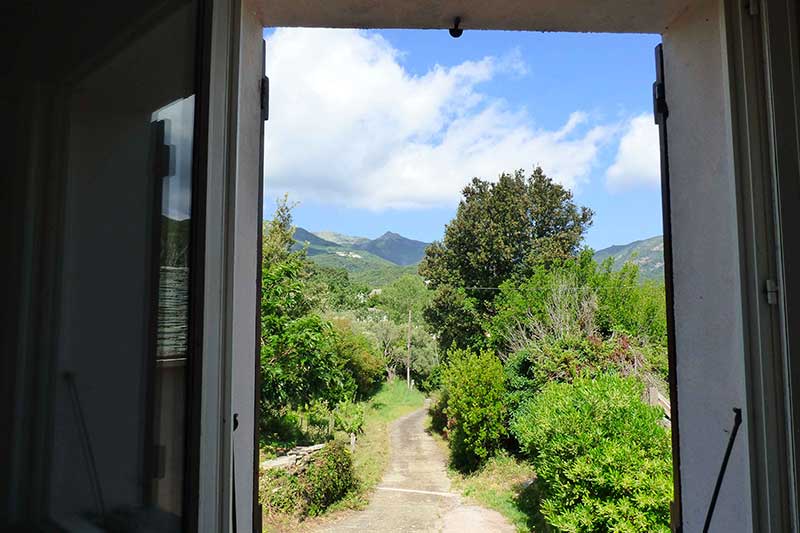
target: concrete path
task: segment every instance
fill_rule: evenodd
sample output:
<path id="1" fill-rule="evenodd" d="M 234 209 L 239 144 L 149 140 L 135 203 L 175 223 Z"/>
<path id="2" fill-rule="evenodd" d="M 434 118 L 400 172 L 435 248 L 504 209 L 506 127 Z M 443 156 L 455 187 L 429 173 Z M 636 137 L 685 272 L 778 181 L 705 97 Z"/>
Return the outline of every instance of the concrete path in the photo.
<path id="1" fill-rule="evenodd" d="M 425 431 L 426 409 L 421 409 L 394 422 L 390 429 L 390 460 L 388 470 L 365 510 L 348 514 L 334 521 L 320 525 L 315 531 L 335 533 L 354 532 L 399 532 L 486 533 L 490 532 L 511 533 L 517 531 L 499 513 L 476 506 L 463 503 L 459 495 L 451 492 L 446 470 L 446 456 L 434 439 Z"/>

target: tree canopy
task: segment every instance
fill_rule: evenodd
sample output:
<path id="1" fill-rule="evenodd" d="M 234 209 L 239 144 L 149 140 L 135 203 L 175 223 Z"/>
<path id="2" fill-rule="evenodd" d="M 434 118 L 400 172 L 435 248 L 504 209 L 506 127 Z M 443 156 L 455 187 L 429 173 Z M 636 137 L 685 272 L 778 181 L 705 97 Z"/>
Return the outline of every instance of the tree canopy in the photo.
<path id="1" fill-rule="evenodd" d="M 444 239 L 429 246 L 418 271 L 436 293 L 424 316 L 439 334 L 444 348 L 449 348 L 448 341 L 464 348 L 474 339 L 475 329 L 468 316 L 486 312 L 499 286 L 508 279 L 527 276 L 539 265 L 574 257 L 579 251 L 584 234 L 592 222 L 593 213 L 589 208 L 575 205 L 571 192 L 545 175 L 541 167 L 535 167 L 528 177 L 523 170 L 501 174 L 496 183 L 476 178 L 464 188 L 455 218 L 446 226 Z M 459 312 L 453 307 L 464 307 Z"/>

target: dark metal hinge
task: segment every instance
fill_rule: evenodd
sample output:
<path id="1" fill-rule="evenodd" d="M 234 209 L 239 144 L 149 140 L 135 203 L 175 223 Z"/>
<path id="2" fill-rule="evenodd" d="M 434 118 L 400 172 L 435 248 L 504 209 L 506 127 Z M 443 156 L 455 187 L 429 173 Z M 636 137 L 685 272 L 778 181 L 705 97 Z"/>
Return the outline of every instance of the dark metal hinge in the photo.
<path id="1" fill-rule="evenodd" d="M 745 0 L 746 2 L 745 4 L 749 14 L 752 16 L 756 16 L 760 13 L 759 6 L 759 0 Z"/>
<path id="2" fill-rule="evenodd" d="M 772 279 L 768 279 L 765 283 L 765 293 L 768 305 L 776 305 L 778 302 L 778 297 L 779 287 L 776 281 Z"/>
<path id="3" fill-rule="evenodd" d="M 268 120 L 269 116 L 269 79 L 267 76 L 263 76 L 261 83 L 261 117 L 263 121 Z"/>
<path id="4" fill-rule="evenodd" d="M 655 122 L 657 124 L 662 124 L 669 114 L 665 92 L 665 84 L 661 81 L 656 81 L 653 85 L 653 106 Z"/>

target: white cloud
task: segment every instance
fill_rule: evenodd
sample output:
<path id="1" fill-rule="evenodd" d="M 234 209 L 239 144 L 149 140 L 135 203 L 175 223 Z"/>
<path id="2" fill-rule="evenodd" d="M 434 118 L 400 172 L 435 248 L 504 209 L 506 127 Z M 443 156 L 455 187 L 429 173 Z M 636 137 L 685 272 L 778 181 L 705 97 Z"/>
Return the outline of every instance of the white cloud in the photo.
<path id="1" fill-rule="evenodd" d="M 462 188 L 473 175 L 493 179 L 501 172 L 541 164 L 547 173 L 571 189 L 586 181 L 602 145 L 615 135 L 614 127 L 590 124 L 589 116 L 578 111 L 565 118 L 564 126 L 554 131 L 534 128 L 525 109 L 511 109 L 505 102 L 481 92 L 480 84 L 499 76 L 524 76 L 528 71 L 517 49 L 500 58 L 487 57 L 449 67 L 435 66 L 423 74 L 413 74 L 404 67 L 402 53 L 378 35 L 356 30 L 279 29 L 267 39 L 267 72 L 271 80 L 270 120 L 267 124 L 265 166 L 268 190 L 274 195 L 287 190 L 292 198 L 380 210 L 390 208 L 418 208 L 455 205 Z"/>
<path id="2" fill-rule="evenodd" d="M 658 128 L 653 121 L 652 115 L 646 113 L 635 117 L 628 122 L 625 132 L 621 138 L 615 160 L 606 172 L 606 183 L 608 188 L 613 191 L 617 191 L 638 186 L 658 186 L 660 182 L 660 162 Z"/>

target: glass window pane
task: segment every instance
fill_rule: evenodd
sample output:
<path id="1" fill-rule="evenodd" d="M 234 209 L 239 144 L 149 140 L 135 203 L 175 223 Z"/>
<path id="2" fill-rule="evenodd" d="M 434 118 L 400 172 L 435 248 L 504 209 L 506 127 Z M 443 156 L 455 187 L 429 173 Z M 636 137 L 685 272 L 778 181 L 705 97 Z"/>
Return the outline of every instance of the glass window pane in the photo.
<path id="1" fill-rule="evenodd" d="M 0 406 L 0 420 L 22 421 L 11 430 L 8 445 L 9 467 L 2 470 L 0 528 L 34 525 L 45 531 L 181 531 L 183 525 L 186 464 L 190 321 L 191 219 L 198 9 L 195 1 L 146 0 L 111 4 L 92 0 L 80 3 L 15 1 L 0 10 L 13 18 L 0 21 L 0 42 L 16 50 L 0 69 L 0 109 L 16 137 L 9 167 L 24 186 L 13 190 L 26 204 L 24 223 L 40 227 L 23 235 L 32 271 L 30 284 L 20 289 L 20 301 L 28 302 L 33 325 L 40 314 L 49 318 L 40 338 L 22 347 L 14 363 L 3 367 L 19 383 L 8 406 Z"/>

